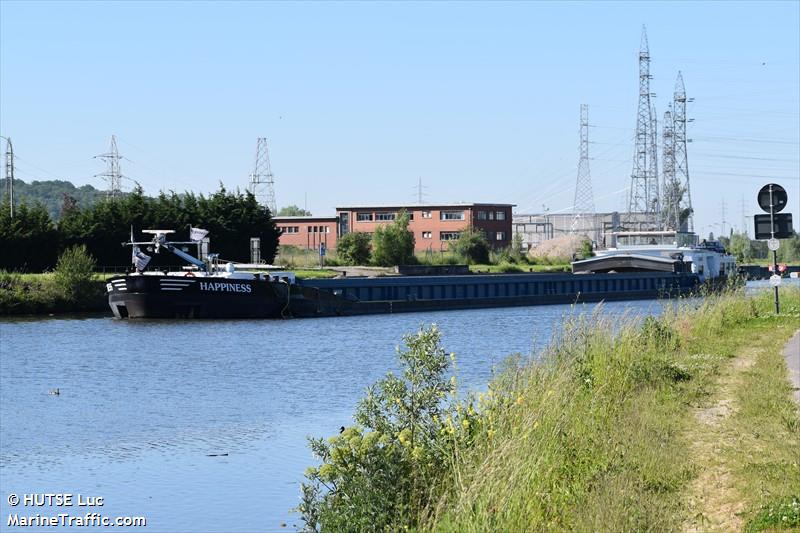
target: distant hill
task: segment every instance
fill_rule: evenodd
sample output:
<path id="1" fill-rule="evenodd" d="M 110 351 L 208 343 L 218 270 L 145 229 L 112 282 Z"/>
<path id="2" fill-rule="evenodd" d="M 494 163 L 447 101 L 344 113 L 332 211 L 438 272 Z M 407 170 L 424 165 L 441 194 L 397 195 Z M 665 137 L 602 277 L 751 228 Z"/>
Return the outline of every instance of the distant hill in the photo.
<path id="1" fill-rule="evenodd" d="M 42 202 L 54 220 L 60 219 L 64 193 L 75 199 L 79 207 L 86 208 L 105 196 L 105 191 L 100 191 L 89 185 L 77 187 L 70 182 L 61 180 L 35 181 L 28 183 L 18 179 L 14 179 L 14 196 L 17 204 L 23 200 L 27 203 Z M 6 188 L 4 179 L 2 181 L 2 189 L 0 196 L 5 201 Z"/>

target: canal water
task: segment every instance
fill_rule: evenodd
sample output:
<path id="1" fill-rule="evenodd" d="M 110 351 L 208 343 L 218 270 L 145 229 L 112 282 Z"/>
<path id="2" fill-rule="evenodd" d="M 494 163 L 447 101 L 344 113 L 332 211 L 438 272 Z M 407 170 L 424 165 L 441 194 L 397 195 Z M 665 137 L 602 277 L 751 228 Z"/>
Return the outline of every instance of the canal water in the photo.
<path id="1" fill-rule="evenodd" d="M 306 436 L 329 436 L 351 422 L 351 414 L 365 387 L 396 366 L 395 351 L 404 333 L 415 331 L 421 324 L 438 323 L 446 350 L 457 353 L 459 380 L 472 391 L 485 387 L 494 366 L 511 353 L 535 354 L 566 315 L 592 311 L 595 306 L 549 306 L 280 321 L 117 321 L 107 317 L 81 318 L 8 319 L 0 321 L 0 516 L 5 527 L 9 513 L 53 515 L 64 512 L 82 516 L 94 510 L 106 516 L 145 516 L 148 532 L 210 531 L 284 531 L 300 524 L 299 516 L 289 511 L 299 503 L 299 486 L 305 468 L 315 462 L 306 445 Z M 9 507 L 8 498 L 10 494 L 67 493 L 103 497 L 104 505 L 98 509 Z M 604 303 L 602 313 L 620 316 L 641 316 L 660 313 L 664 304 L 654 301 Z M 59 395 L 47 394 L 57 387 Z"/>

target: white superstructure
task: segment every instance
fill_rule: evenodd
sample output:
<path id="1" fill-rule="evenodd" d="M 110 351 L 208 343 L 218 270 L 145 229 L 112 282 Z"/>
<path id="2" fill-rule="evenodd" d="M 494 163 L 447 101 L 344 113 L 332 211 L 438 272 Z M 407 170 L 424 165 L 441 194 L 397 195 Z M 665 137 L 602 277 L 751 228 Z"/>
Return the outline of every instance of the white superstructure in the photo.
<path id="1" fill-rule="evenodd" d="M 697 274 L 701 281 L 734 275 L 736 271 L 736 266 L 734 258 L 726 252 L 720 243 L 716 241 L 707 241 L 697 242 L 697 236 L 692 233 L 669 231 L 644 231 L 642 232 L 620 232 L 612 234 L 611 247 L 596 252 L 596 257 L 631 256 L 641 256 L 676 260 L 679 259 L 687 263 L 691 263 L 691 272 Z"/>

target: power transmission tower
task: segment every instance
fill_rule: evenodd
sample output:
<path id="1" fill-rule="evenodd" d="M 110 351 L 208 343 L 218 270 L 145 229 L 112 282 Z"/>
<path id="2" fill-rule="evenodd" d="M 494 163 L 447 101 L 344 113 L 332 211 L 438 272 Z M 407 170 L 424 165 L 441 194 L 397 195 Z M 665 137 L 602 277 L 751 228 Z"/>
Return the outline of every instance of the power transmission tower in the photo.
<path id="1" fill-rule="evenodd" d="M 250 177 L 248 189 L 256 198 L 260 204 L 267 207 L 273 216 L 277 213 L 274 186 L 274 177 L 271 170 L 267 140 L 266 138 L 258 138 L 254 170 Z"/>
<path id="2" fill-rule="evenodd" d="M 671 105 L 669 110 L 664 113 L 664 123 L 662 127 L 663 155 L 662 162 L 663 176 L 662 202 L 664 225 L 665 229 L 676 231 L 680 230 L 680 201 L 683 193 L 681 185 L 676 179 L 675 171 L 674 124 Z"/>
<path id="3" fill-rule="evenodd" d="M 423 185 L 422 179 L 423 178 L 419 177 L 418 184 L 415 188 L 417 190 L 416 195 L 418 204 L 422 205 L 424 200 L 424 196 L 428 195 L 424 191 L 427 187 Z"/>
<path id="4" fill-rule="evenodd" d="M 580 138 L 579 161 L 573 209 L 575 213 L 572 225 L 572 232 L 587 232 L 593 229 L 595 208 L 594 204 L 589 163 L 589 136 L 588 105 L 582 104 L 580 108 Z"/>
<path id="5" fill-rule="evenodd" d="M 639 55 L 639 98 L 638 102 L 634 157 L 632 170 L 627 221 L 629 225 L 636 223 L 637 216 L 643 216 L 642 224 L 648 229 L 654 229 L 658 227 L 659 214 L 659 196 L 656 151 L 654 144 L 656 140 L 656 129 L 654 111 L 651 101 L 650 84 L 651 76 L 649 72 L 650 58 L 648 42 L 645 27 L 643 26 Z"/>
<path id="6" fill-rule="evenodd" d="M 691 197 L 687 153 L 687 143 L 692 141 L 686 138 L 686 124 L 692 120 L 687 120 L 686 109 L 686 103 L 694 100 L 687 99 L 682 75 L 679 70 L 676 82 L 673 100 L 674 112 L 674 128 L 675 178 L 680 185 L 682 193 L 679 201 L 681 216 L 681 230 L 693 232 L 693 211 Z"/>
<path id="7" fill-rule="evenodd" d="M 721 230 L 720 237 L 726 236 L 725 235 L 725 226 L 727 222 L 726 217 L 726 203 L 724 197 L 721 201 Z"/>
<path id="8" fill-rule="evenodd" d="M 664 224 L 662 208 L 662 202 L 661 193 L 663 189 L 663 184 L 660 180 L 659 176 L 658 157 L 658 124 L 656 111 L 654 103 L 651 106 L 651 120 L 650 141 L 649 149 L 650 151 L 650 156 L 648 160 L 648 175 L 654 177 L 653 184 L 655 187 L 655 193 L 651 199 L 652 207 L 654 214 L 653 219 L 655 224 L 654 229 L 662 229 Z"/>
<path id="9" fill-rule="evenodd" d="M 104 173 L 96 174 L 95 177 L 101 177 L 109 183 L 109 188 L 107 192 L 107 197 L 113 199 L 121 196 L 121 183 L 123 176 L 121 173 L 120 161 L 123 157 L 119 155 L 115 135 L 112 134 L 109 152 L 95 156 L 95 158 L 103 160 L 107 164 L 107 168 Z"/>
<path id="10" fill-rule="evenodd" d="M 14 209 L 15 205 L 14 198 L 14 156 L 12 142 L 10 138 L 6 138 L 7 144 L 7 148 L 5 154 L 5 167 L 6 189 L 6 195 L 10 210 L 10 218 L 14 218 Z"/>
<path id="11" fill-rule="evenodd" d="M 741 227 L 740 232 L 746 236 L 748 236 L 746 208 L 746 204 L 744 196 L 742 196 L 741 201 Z"/>

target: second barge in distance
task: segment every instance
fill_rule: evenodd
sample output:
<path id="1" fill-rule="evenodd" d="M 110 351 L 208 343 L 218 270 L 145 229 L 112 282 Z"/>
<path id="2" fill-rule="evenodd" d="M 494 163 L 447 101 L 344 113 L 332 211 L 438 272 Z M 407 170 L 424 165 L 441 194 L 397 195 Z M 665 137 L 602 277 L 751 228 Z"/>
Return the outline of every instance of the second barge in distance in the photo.
<path id="1" fill-rule="evenodd" d="M 298 279 L 286 272 L 256 273 L 236 270 L 232 263 L 220 268 L 212 262 L 204 263 L 182 252 L 172 243 L 166 241 L 167 231 L 155 229 L 152 243 L 130 243 L 131 245 L 152 244 L 155 250 L 167 249 L 198 268 L 193 271 L 167 272 L 138 272 L 109 279 L 107 286 L 110 307 L 117 318 L 270 318 L 338 316 L 566 303 L 663 298 L 693 294 L 706 284 L 719 285 L 734 269 L 733 259 L 715 246 L 681 246 L 682 235 L 668 232 L 617 235 L 619 245 L 590 259 L 573 263 L 573 273 L 472 274 L 432 276 L 395 276 L 360 278 Z"/>
<path id="2" fill-rule="evenodd" d="M 736 272 L 735 261 L 718 243 L 695 244 L 695 234 L 660 231 L 656 232 L 629 232 L 613 234 L 611 248 L 598 253 L 596 257 L 573 263 L 573 273 L 550 273 L 478 274 L 435 276 L 401 276 L 366 278 L 298 280 L 291 295 L 293 302 L 289 307 L 296 316 L 319 316 L 409 312 L 432 310 L 462 309 L 679 297 L 697 293 L 702 287 L 719 288 Z"/>

